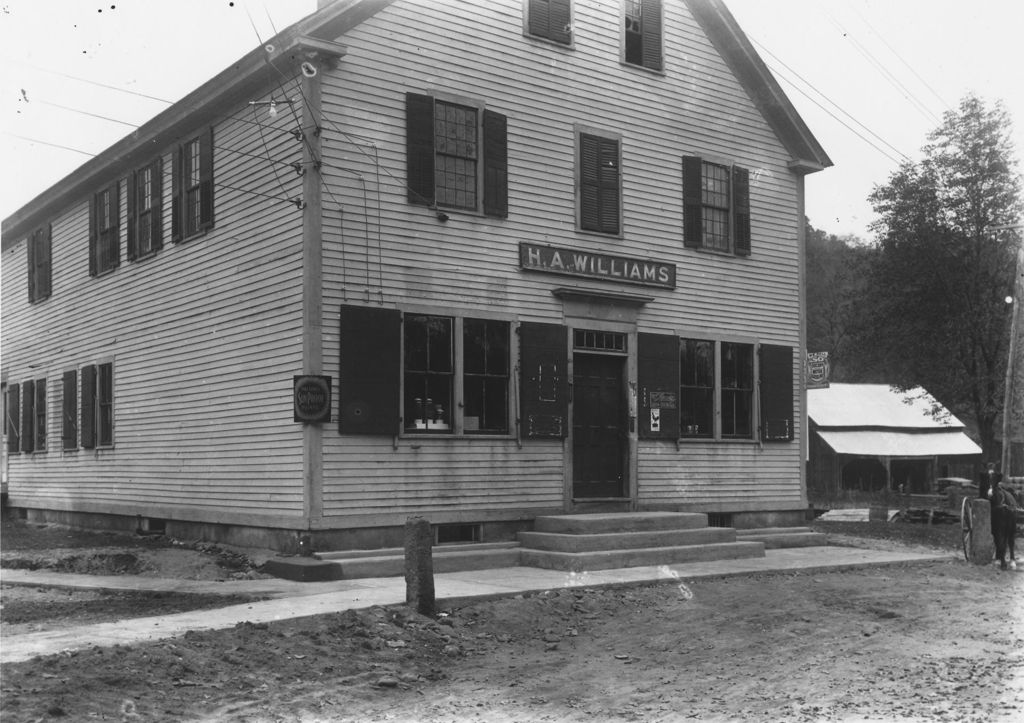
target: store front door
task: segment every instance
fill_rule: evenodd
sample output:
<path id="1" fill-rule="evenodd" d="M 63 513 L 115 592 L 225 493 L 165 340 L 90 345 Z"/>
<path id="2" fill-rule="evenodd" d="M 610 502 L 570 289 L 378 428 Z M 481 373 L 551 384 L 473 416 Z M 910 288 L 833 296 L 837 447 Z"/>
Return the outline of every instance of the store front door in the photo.
<path id="1" fill-rule="evenodd" d="M 573 499 L 620 498 L 626 496 L 626 465 L 628 448 L 627 413 L 623 381 L 625 361 L 624 357 L 576 353 L 573 362 L 572 426 L 573 436 Z"/>

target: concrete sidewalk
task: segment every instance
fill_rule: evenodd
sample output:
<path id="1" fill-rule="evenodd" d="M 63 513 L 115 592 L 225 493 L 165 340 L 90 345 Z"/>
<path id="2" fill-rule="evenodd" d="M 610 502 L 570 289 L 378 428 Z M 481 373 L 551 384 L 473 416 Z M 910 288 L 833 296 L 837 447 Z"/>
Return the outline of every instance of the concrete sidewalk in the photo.
<path id="1" fill-rule="evenodd" d="M 44 571 L 2 570 L 0 583 L 11 585 L 55 586 L 103 589 L 160 590 L 183 592 L 266 596 L 272 599 L 220 608 L 4 637 L 0 649 L 0 663 L 18 662 L 41 656 L 97 646 L 123 645 L 179 636 L 190 630 L 226 629 L 243 622 L 259 623 L 405 602 L 405 580 L 401 577 L 375 578 L 309 583 L 275 579 L 215 582 L 174 580 L 127 576 L 94 576 L 56 573 Z M 435 589 L 439 608 L 478 599 L 502 597 L 562 588 L 633 585 L 661 581 L 686 582 L 702 579 L 786 571 L 823 571 L 894 564 L 956 559 L 954 554 L 927 554 L 826 546 L 767 550 L 765 557 L 569 573 L 530 567 L 517 567 L 435 574 Z"/>

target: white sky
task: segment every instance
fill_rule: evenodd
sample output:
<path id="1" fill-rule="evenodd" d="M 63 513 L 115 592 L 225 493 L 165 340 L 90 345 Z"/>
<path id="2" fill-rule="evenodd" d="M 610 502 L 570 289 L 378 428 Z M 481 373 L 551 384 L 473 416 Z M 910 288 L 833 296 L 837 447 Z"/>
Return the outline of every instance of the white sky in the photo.
<path id="1" fill-rule="evenodd" d="M 1002 99 L 1013 118 L 1018 159 L 1024 159 L 1024 1 L 1008 0 L 724 0 L 836 165 L 807 179 L 807 214 L 814 226 L 832 233 L 867 236 L 873 215 L 866 199 L 874 185 L 884 183 L 904 156 L 918 161 L 928 133 L 940 125 L 942 113 L 954 107 L 971 90 L 988 102 Z M 0 218 L 5 218 L 87 160 L 169 105 L 142 95 L 175 102 L 287 25 L 315 10 L 314 0 L 0 0 L 0 148 L 4 171 L 0 184 Z"/>

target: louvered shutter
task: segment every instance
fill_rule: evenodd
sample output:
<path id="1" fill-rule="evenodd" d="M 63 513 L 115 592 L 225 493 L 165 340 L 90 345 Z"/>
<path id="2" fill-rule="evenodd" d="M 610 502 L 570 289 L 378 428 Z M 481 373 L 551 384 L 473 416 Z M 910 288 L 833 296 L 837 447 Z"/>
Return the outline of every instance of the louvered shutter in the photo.
<path id="1" fill-rule="evenodd" d="M 749 173 L 745 168 L 733 167 L 732 175 L 734 233 L 734 254 L 739 255 L 750 255 L 751 251 Z"/>
<path id="2" fill-rule="evenodd" d="M 528 10 L 529 16 L 529 33 L 536 36 L 543 37 L 549 37 L 551 24 L 551 4 L 550 0 L 529 0 Z"/>
<path id="3" fill-rule="evenodd" d="M 183 237 L 183 185 L 185 177 L 184 170 L 182 166 L 184 156 L 181 146 L 177 146 L 174 150 L 172 156 L 172 195 L 171 218 L 171 238 L 174 243 L 180 242 Z"/>
<path id="4" fill-rule="evenodd" d="M 556 42 L 567 44 L 571 43 L 572 36 L 571 31 L 571 0 L 550 0 L 549 5 L 549 31 L 548 38 Z"/>
<path id="5" fill-rule="evenodd" d="M 662 27 L 661 0 L 642 0 L 642 45 L 643 67 L 654 70 L 662 70 Z"/>
<path id="6" fill-rule="evenodd" d="M 342 306 L 340 316 L 340 357 L 338 390 L 339 404 L 339 433 L 344 434 L 375 435 L 394 435 L 400 431 L 401 315 L 398 310 L 351 306 Z"/>
<path id="7" fill-rule="evenodd" d="M 676 336 L 640 333 L 637 342 L 639 396 L 638 401 L 638 433 L 640 438 L 651 439 L 679 439 L 679 415 L 680 363 L 679 340 Z"/>
<path id="8" fill-rule="evenodd" d="M 81 368 L 81 407 L 80 424 L 81 446 L 86 449 L 93 449 L 96 445 L 96 368 L 92 364 Z"/>
<path id="9" fill-rule="evenodd" d="M 523 437 L 529 439 L 566 438 L 568 428 L 568 368 L 567 327 L 555 324 L 524 322 L 519 328 L 521 351 L 521 427 Z"/>
<path id="10" fill-rule="evenodd" d="M 407 200 L 411 203 L 431 206 L 435 203 L 434 160 L 434 99 L 430 96 L 406 93 L 406 120 Z"/>
<path id="11" fill-rule="evenodd" d="M 76 449 L 78 444 L 77 435 L 77 411 L 78 403 L 77 374 L 75 370 L 65 371 L 62 377 L 62 448 L 66 450 L 71 449 Z"/>
<path id="12" fill-rule="evenodd" d="M 586 230 L 617 234 L 619 230 L 619 156 L 618 141 L 580 133 L 580 226 Z"/>
<path id="13" fill-rule="evenodd" d="M 137 232 L 139 221 L 139 209 L 137 208 L 138 198 L 138 171 L 133 171 L 128 177 L 126 193 L 127 213 L 127 227 L 126 231 L 127 247 L 127 260 L 133 261 L 138 257 L 137 246 Z"/>
<path id="14" fill-rule="evenodd" d="M 7 449 L 9 453 L 15 454 L 20 451 L 20 388 L 18 384 L 13 384 L 8 387 L 7 392 L 6 418 L 5 420 L 7 440 Z"/>
<path id="15" fill-rule="evenodd" d="M 794 424 L 793 401 L 794 388 L 793 369 L 793 347 L 776 345 L 760 345 L 760 396 L 761 418 L 761 440 L 766 441 L 790 441 L 794 439 Z"/>
<path id="16" fill-rule="evenodd" d="M 484 214 L 491 216 L 506 218 L 508 214 L 507 132 L 507 118 L 503 115 L 486 109 L 483 114 L 484 186 Z"/>
<path id="17" fill-rule="evenodd" d="M 33 302 L 37 300 L 37 287 L 36 283 L 37 269 L 37 261 L 36 261 L 38 241 L 40 231 L 38 230 L 30 234 L 27 246 L 27 262 L 26 266 L 27 270 L 28 294 L 29 301 Z"/>
<path id="18" fill-rule="evenodd" d="M 34 450 L 34 445 L 35 415 L 34 411 L 35 395 L 35 383 L 32 379 L 22 383 L 23 401 L 21 432 L 22 451 L 26 452 L 30 452 Z"/>
<path id="19" fill-rule="evenodd" d="M 48 224 L 43 232 L 41 230 L 41 249 L 36 253 L 42 255 L 39 277 L 36 282 L 37 284 L 37 298 L 41 300 L 49 297 L 52 292 L 52 224 Z"/>
<path id="20" fill-rule="evenodd" d="M 683 178 L 684 246 L 691 248 L 701 248 L 703 244 L 702 195 L 702 161 L 700 157 L 686 155 L 683 159 Z"/>
<path id="21" fill-rule="evenodd" d="M 200 230 L 206 230 L 212 228 L 214 224 L 214 163 L 213 140 L 213 130 L 212 126 L 199 136 L 200 152 Z"/>
<path id="22" fill-rule="evenodd" d="M 97 261 L 98 247 L 99 200 L 98 195 L 94 194 L 89 205 L 89 272 L 91 276 L 96 276 L 98 267 Z"/>

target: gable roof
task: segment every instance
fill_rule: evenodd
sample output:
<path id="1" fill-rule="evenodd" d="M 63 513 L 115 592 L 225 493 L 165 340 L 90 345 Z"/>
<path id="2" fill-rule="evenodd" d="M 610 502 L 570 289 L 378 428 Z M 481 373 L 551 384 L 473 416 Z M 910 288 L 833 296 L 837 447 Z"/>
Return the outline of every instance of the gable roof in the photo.
<path id="1" fill-rule="evenodd" d="M 964 433 L 964 425 L 923 388 L 919 387 L 904 391 L 882 384 L 833 384 L 826 389 L 808 389 L 808 415 L 814 426 L 813 430 L 835 453 L 859 456 L 908 457 L 957 456 L 981 454 L 982 449 Z"/>
<path id="2" fill-rule="evenodd" d="M 2 246 L 4 250 L 26 236 L 50 216 L 88 196 L 113 181 L 127 169 L 149 161 L 152 155 L 214 120 L 217 113 L 270 83 L 279 74 L 273 64 L 278 59 L 321 53 L 341 55 L 344 48 L 333 41 L 397 0 L 332 0 L 255 49 L 129 135 L 98 154 L 8 217 L 2 224 Z M 810 173 L 833 165 L 721 0 L 686 0 L 687 5 L 792 157 L 790 168 L 796 173 Z"/>
<path id="3" fill-rule="evenodd" d="M 790 169 L 798 173 L 811 173 L 832 166 L 832 161 L 815 138 L 722 0 L 686 0 L 687 4 L 711 41 L 783 144 L 792 155 Z"/>
<path id="4" fill-rule="evenodd" d="M 964 424 L 952 414 L 921 386 L 903 391 L 885 384 L 855 384 L 833 383 L 826 389 L 808 389 L 808 416 L 820 428 L 863 428 L 917 430 L 922 431 L 964 429 Z"/>

